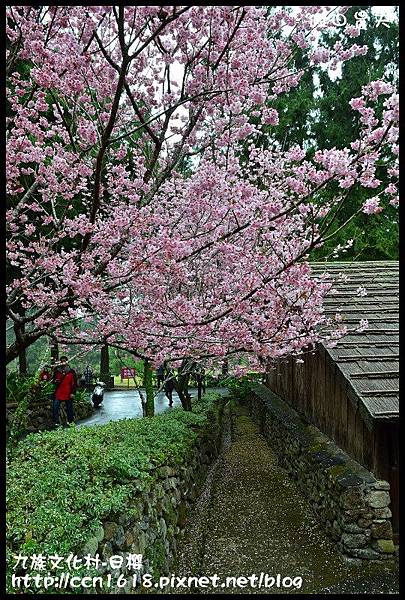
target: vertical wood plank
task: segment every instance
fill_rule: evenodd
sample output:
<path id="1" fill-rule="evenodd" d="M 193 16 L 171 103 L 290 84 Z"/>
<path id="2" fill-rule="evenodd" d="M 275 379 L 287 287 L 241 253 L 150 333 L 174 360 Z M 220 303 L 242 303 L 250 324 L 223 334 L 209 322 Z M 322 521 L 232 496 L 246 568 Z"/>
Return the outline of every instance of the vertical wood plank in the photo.
<path id="1" fill-rule="evenodd" d="M 353 443 L 354 452 L 353 456 L 356 460 L 362 464 L 364 464 L 364 446 L 363 429 L 364 423 L 359 409 L 357 409 L 355 416 L 355 429 Z"/>
<path id="2" fill-rule="evenodd" d="M 363 456 L 364 466 L 371 471 L 374 469 L 373 462 L 374 433 L 374 428 L 370 432 L 363 420 Z"/>
<path id="3" fill-rule="evenodd" d="M 296 401 L 297 408 L 300 414 L 305 414 L 305 407 L 304 409 L 305 402 L 305 398 L 304 379 L 304 370 L 305 368 L 303 364 L 294 362 L 293 365 L 293 384 L 294 394 Z"/>
<path id="4" fill-rule="evenodd" d="M 338 422 L 337 442 L 342 448 L 346 449 L 347 445 L 346 443 L 347 435 L 347 406 L 348 402 L 347 395 L 347 383 L 339 373 L 337 381 L 337 394 L 336 396 L 339 407 L 339 412 L 340 418 Z"/>
<path id="5" fill-rule="evenodd" d="M 356 416 L 357 410 L 353 405 L 351 400 L 347 397 L 347 449 L 349 453 L 354 456 L 356 452 L 355 435 L 356 437 Z"/>

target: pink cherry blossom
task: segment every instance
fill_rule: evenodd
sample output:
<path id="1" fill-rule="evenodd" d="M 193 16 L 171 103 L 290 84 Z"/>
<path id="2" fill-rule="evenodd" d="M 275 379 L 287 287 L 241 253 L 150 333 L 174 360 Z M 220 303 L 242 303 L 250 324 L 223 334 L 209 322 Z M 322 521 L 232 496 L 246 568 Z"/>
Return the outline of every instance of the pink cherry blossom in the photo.
<path id="1" fill-rule="evenodd" d="M 380 202 L 379 198 L 375 197 L 375 198 L 368 199 L 363 205 L 362 209 L 364 213 L 369 214 L 373 214 L 381 212 L 383 210 L 381 206 L 380 207 Z"/>
<path id="2" fill-rule="evenodd" d="M 368 48 L 338 41 L 333 56 L 311 39 L 310 14 L 326 14 L 328 7 L 300 7 L 297 17 L 278 6 L 269 18 L 266 6 L 98 6 L 8 7 L 9 69 L 6 94 L 11 108 L 7 126 L 7 256 L 12 268 L 8 285 L 8 316 L 17 324 L 25 324 L 25 348 L 43 335 L 55 335 L 59 340 L 89 346 L 107 341 L 160 364 L 163 360 L 182 361 L 185 357 L 213 364 L 231 356 L 235 363 L 260 368 L 270 360 L 292 354 L 296 356 L 321 340 L 332 343 L 350 330 L 328 323 L 322 301 L 332 287 L 325 279 L 312 277 L 307 258 L 311 250 L 326 243 L 321 221 L 334 213 L 343 195 L 352 185 L 375 189 L 377 196 L 365 202 L 363 212 L 373 214 L 396 201 L 398 97 L 384 81 L 371 82 L 350 105 L 360 116 L 359 139 L 346 148 L 318 149 L 312 159 L 299 145 L 285 151 L 271 140 L 271 126 L 276 127 L 280 117 L 270 104 L 299 86 L 304 72 L 293 63 L 297 49 L 308 54 L 311 64 L 323 63 L 329 69 L 366 52 Z M 376 167 L 387 169 L 392 181 L 383 191 Z M 322 190 L 340 190 L 327 205 L 322 200 Z M 11 343 L 7 360 L 17 357 L 20 345 Z M 374 103 L 384 94 L 382 116 L 377 116 Z M 19 74 L 17 64 L 28 60 L 31 68 Z M 292 37 L 284 32 L 285 25 L 295 28 Z M 256 142 L 266 133 L 266 146 Z M 82 320 L 92 325 L 83 332 Z"/>

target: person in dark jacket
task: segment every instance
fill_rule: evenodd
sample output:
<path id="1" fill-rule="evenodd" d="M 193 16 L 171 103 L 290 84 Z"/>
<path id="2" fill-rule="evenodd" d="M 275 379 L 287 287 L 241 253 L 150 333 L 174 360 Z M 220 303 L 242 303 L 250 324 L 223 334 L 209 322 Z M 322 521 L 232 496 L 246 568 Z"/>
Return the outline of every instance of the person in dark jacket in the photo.
<path id="1" fill-rule="evenodd" d="M 173 406 L 173 400 L 172 396 L 175 385 L 174 384 L 174 375 L 170 368 L 166 370 L 164 388 L 166 397 L 169 399 L 169 406 Z"/>
<path id="2" fill-rule="evenodd" d="M 160 388 L 163 384 L 164 380 L 164 366 L 162 365 L 160 365 L 156 371 L 157 386 L 160 390 Z"/>
<path id="3" fill-rule="evenodd" d="M 88 364 L 84 373 L 84 379 L 85 385 L 89 390 L 92 386 L 93 376 L 93 373 L 91 368 Z"/>
<path id="4" fill-rule="evenodd" d="M 205 379 L 205 370 L 202 366 L 198 365 L 197 365 L 194 372 L 198 390 L 198 400 L 200 400 L 202 396 L 203 392 L 204 394 L 206 390 Z"/>

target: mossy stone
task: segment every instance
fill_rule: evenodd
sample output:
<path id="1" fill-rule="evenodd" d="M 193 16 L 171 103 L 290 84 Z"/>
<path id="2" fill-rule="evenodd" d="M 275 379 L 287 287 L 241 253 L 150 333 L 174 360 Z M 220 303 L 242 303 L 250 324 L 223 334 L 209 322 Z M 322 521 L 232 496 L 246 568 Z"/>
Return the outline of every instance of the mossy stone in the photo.
<path id="1" fill-rule="evenodd" d="M 99 541 L 96 537 L 92 537 L 87 540 L 87 541 L 83 548 L 82 552 L 83 556 L 85 556 L 89 553 L 92 557 L 96 554 L 98 547 Z"/>
<path id="2" fill-rule="evenodd" d="M 101 526 L 97 528 L 97 529 L 94 533 L 94 537 L 97 538 L 98 542 L 101 542 L 104 538 L 104 528 Z"/>
<path id="3" fill-rule="evenodd" d="M 339 476 L 344 474 L 348 472 L 348 468 L 346 464 L 336 464 L 327 469 L 331 477 L 335 479 Z"/>
<path id="4" fill-rule="evenodd" d="M 387 553 L 394 553 L 395 549 L 394 543 L 392 539 L 378 539 L 376 543 L 376 547 L 380 552 Z"/>

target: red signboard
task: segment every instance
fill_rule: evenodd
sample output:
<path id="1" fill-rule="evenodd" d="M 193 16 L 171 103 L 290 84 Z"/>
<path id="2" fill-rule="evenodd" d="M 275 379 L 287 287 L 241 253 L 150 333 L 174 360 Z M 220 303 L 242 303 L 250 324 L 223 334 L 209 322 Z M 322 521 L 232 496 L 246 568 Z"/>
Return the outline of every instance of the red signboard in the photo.
<path id="1" fill-rule="evenodd" d="M 133 378 L 135 377 L 135 369 L 133 368 L 122 368 L 121 371 L 121 380 Z"/>

